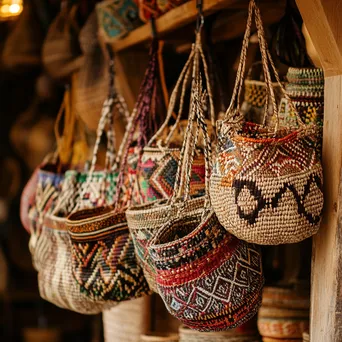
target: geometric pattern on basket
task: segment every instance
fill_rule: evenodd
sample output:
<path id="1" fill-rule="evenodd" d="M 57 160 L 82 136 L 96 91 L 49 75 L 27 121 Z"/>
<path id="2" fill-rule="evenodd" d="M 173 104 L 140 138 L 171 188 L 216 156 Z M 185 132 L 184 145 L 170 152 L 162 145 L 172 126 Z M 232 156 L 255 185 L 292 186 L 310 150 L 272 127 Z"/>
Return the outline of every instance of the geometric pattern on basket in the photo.
<path id="1" fill-rule="evenodd" d="M 106 205 L 110 205 L 113 203 L 116 187 L 118 173 L 113 171 L 95 171 L 92 175 L 90 182 L 88 183 L 88 187 L 84 193 L 82 198 L 80 201 L 79 209 L 88 208 L 92 208 L 101 206 Z M 77 183 L 81 184 L 80 193 L 82 193 L 84 187 L 87 182 L 87 177 L 90 176 L 86 173 L 79 173 L 77 177 Z"/>
<path id="2" fill-rule="evenodd" d="M 317 214 L 307 211 L 305 205 L 307 199 L 313 189 L 316 189 L 322 193 L 322 179 L 317 175 L 311 174 L 309 177 L 305 177 L 306 181 L 302 195 L 296 189 L 295 185 L 285 181 L 271 199 L 266 198 L 262 193 L 262 188 L 258 188 L 257 183 L 251 180 L 238 179 L 234 179 L 232 186 L 235 190 L 235 203 L 237 207 L 237 211 L 240 218 L 246 220 L 251 225 L 255 224 L 261 211 L 269 209 L 273 210 L 280 206 L 284 195 L 285 198 L 287 191 L 291 192 L 296 201 L 297 205 L 298 215 L 305 217 L 309 224 L 315 225 L 319 223 L 321 218 L 322 208 L 320 208 Z M 251 205 L 245 197 L 242 205 L 248 207 L 253 210 L 245 213 L 243 207 L 239 205 L 239 197 L 241 192 L 247 188 L 250 202 L 255 202 L 255 206 Z"/>
<path id="3" fill-rule="evenodd" d="M 31 234 L 29 242 L 29 248 L 32 256 L 34 268 L 38 271 L 40 266 L 35 262 L 35 252 L 37 243 L 42 231 L 43 220 L 46 214 L 52 211 L 57 200 L 59 194 L 61 190 L 61 186 L 64 176 L 63 174 L 54 173 L 43 169 L 38 170 L 38 180 L 36 188 L 35 196 L 34 200 L 29 207 L 29 211 L 28 215 L 30 223 L 30 232 Z"/>
<path id="4" fill-rule="evenodd" d="M 85 294 L 90 298 L 96 301 L 100 300 L 117 302 L 139 297 L 150 292 L 148 285 L 144 277 L 141 267 L 137 264 L 135 255 L 133 242 L 128 230 L 124 212 L 114 214 L 107 209 L 101 208 L 96 209 L 80 211 L 69 217 L 68 226 L 72 242 L 72 266 L 74 277 L 79 286 L 81 292 Z M 82 216 L 91 214 L 99 213 L 94 219 L 86 222 L 82 222 Z M 73 220 L 81 218 L 81 224 L 77 224 L 71 223 L 70 219 Z"/>
<path id="5" fill-rule="evenodd" d="M 72 310 L 84 314 L 97 314 L 103 310 L 103 304 L 98 304 L 86 298 L 79 290 L 73 278 L 71 267 L 71 248 L 69 235 L 63 224 L 63 219 L 49 219 L 47 215 L 44 222 L 43 233 L 37 245 L 36 257 L 40 260 L 41 266 L 38 275 L 38 281 L 40 296 L 44 299 L 62 308 Z"/>
<path id="6" fill-rule="evenodd" d="M 144 202 L 151 201 L 158 199 L 169 199 L 172 195 L 177 171 L 180 152 L 179 149 L 170 149 L 166 151 L 162 151 L 158 148 L 152 149 L 151 148 L 144 151 L 139 168 L 139 177 L 140 187 L 143 197 Z M 192 166 L 192 170 L 190 188 L 190 195 L 194 197 L 204 195 L 204 179 L 205 175 L 204 158 L 203 154 L 199 154 L 194 158 L 194 162 Z"/>
<path id="7" fill-rule="evenodd" d="M 185 220 L 181 219 L 166 226 L 158 233 L 157 240 L 163 244 L 150 246 L 149 251 L 156 267 L 157 275 L 156 279 L 158 286 L 159 292 L 169 312 L 189 327 L 201 331 L 218 331 L 236 327 L 244 323 L 256 314 L 261 303 L 261 295 L 263 284 L 263 278 L 260 252 L 257 246 L 240 241 L 226 231 L 219 223 L 214 213 L 210 213 L 205 220 L 201 221 L 201 216 Z"/>
<path id="8" fill-rule="evenodd" d="M 213 207 L 221 223 L 230 232 L 239 238 L 249 242 L 261 244 L 277 244 L 298 242 L 315 234 L 319 228 L 323 206 L 323 177 L 322 168 L 315 145 L 317 137 L 312 134 L 302 136 L 294 132 L 281 139 L 250 139 L 241 135 L 230 140 L 229 148 L 219 154 L 211 178 L 210 193 Z"/>
<path id="9" fill-rule="evenodd" d="M 247 80 L 249 81 L 245 81 L 245 90 L 244 101 L 248 102 L 251 106 L 259 108 L 263 108 L 265 104 L 266 100 L 266 84 L 262 82 L 258 82 Z"/>

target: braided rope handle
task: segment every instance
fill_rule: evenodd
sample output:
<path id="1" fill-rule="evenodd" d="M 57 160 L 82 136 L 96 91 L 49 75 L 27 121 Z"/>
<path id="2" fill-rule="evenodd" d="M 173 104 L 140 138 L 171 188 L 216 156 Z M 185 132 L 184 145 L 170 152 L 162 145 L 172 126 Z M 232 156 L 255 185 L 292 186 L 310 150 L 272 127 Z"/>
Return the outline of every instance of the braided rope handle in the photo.
<path id="1" fill-rule="evenodd" d="M 190 188 L 192 167 L 196 148 L 200 131 L 203 135 L 204 145 L 205 169 L 205 210 L 209 207 L 210 203 L 209 190 L 211 162 L 211 145 L 207 125 L 205 118 L 205 112 L 208 111 L 207 104 L 209 96 L 209 110 L 213 110 L 213 105 L 210 81 L 208 75 L 208 68 L 201 42 L 201 32 L 196 33 L 196 42 L 194 45 L 194 57 L 191 93 L 189 119 L 185 139 L 181 150 L 176 177 L 174 192 L 171 198 L 171 206 L 174 206 L 178 200 L 182 199 L 182 192 L 184 192 L 183 204 L 177 209 L 177 216 L 179 216 L 190 196 Z M 203 83 L 200 68 L 202 62 L 204 72 L 204 76 L 206 80 L 206 90 L 203 90 Z"/>
<path id="2" fill-rule="evenodd" d="M 209 97 L 209 104 L 212 99 L 212 94 L 209 77 L 207 72 L 208 68 L 206 60 L 200 40 L 200 35 L 198 34 L 196 38 L 197 41 L 198 53 L 195 59 L 194 72 L 194 107 L 197 121 L 198 129 L 203 134 L 204 146 L 205 172 L 205 196 L 204 213 L 209 208 L 210 204 L 209 190 L 210 178 L 210 173 L 212 166 L 211 161 L 212 155 L 211 146 L 211 142 L 205 117 L 206 105 Z M 186 183 L 184 201 L 188 200 L 190 196 L 190 191 L 191 173 L 195 148 L 195 145 L 187 166 L 186 167 L 187 172 L 186 177 Z M 202 76 L 200 72 L 200 61 L 202 61 L 206 83 L 206 90 L 203 90 L 203 83 Z"/>
<path id="3" fill-rule="evenodd" d="M 162 134 L 168 125 L 173 115 L 178 96 L 179 98 L 179 108 L 175 123 L 170 131 L 169 135 L 165 141 L 166 146 L 168 140 L 169 142 L 174 132 L 177 128 L 181 119 L 183 113 L 184 103 L 185 90 L 189 80 L 189 76 L 190 65 L 191 65 L 194 52 L 194 46 L 193 46 L 188 59 L 182 70 L 174 88 L 170 97 L 170 99 L 166 117 L 163 123 L 157 131 L 152 137 L 146 146 L 151 146 L 155 142 L 162 136 Z M 180 88 L 181 90 L 180 97 L 179 92 Z"/>
<path id="4" fill-rule="evenodd" d="M 138 98 L 126 128 L 124 136 L 119 149 L 120 163 L 119 173 L 114 200 L 114 205 L 115 209 L 119 208 L 122 203 L 120 203 L 121 194 L 123 187 L 125 172 L 127 167 L 129 148 L 131 147 L 134 137 L 135 132 L 139 129 L 138 146 L 140 148 L 139 152 L 140 156 L 143 146 L 147 144 L 148 127 L 147 122 L 150 112 L 153 100 L 157 100 L 153 96 L 157 81 L 158 69 L 158 57 L 159 41 L 155 39 L 152 42 L 149 54 L 149 61 L 147 69 L 145 73 L 144 78 L 140 87 Z M 133 184 L 130 185 L 133 189 Z"/>
<path id="5" fill-rule="evenodd" d="M 106 133 L 107 137 L 107 146 L 105 164 L 105 168 L 104 170 L 106 174 L 115 170 L 118 169 L 119 151 L 115 157 L 115 145 L 116 141 L 114 125 L 114 112 L 120 113 L 120 116 L 129 117 L 127 106 L 122 96 L 116 91 L 114 83 L 114 56 L 111 55 L 109 62 L 109 86 L 108 95 L 104 102 L 101 113 L 101 116 L 98 125 L 96 139 L 93 150 L 93 154 L 90 168 L 85 183 L 82 187 L 80 196 L 78 201 L 73 209 L 73 213 L 78 210 L 86 193 L 89 189 L 92 181 L 96 166 L 101 139 L 105 131 L 105 127 L 109 126 Z M 105 188 L 105 179 L 102 184 Z"/>
<path id="6" fill-rule="evenodd" d="M 251 32 L 253 13 L 255 14 L 255 21 L 257 29 L 258 40 L 261 53 L 263 70 L 266 85 L 267 93 L 265 109 L 265 113 L 263 125 L 265 126 L 266 122 L 266 115 L 269 101 L 270 99 L 273 107 L 274 116 L 276 117 L 275 134 L 278 132 L 279 126 L 279 115 L 274 92 L 274 88 L 271 77 L 269 65 L 270 65 L 277 82 L 285 98 L 290 102 L 291 109 L 293 109 L 299 125 L 301 126 L 305 126 L 298 113 L 294 107 L 282 84 L 278 73 L 275 67 L 269 51 L 267 42 L 265 38 L 265 34 L 261 17 L 260 11 L 254 0 L 250 0 L 248 11 L 248 15 L 245 34 L 243 40 L 240 60 L 237 72 L 237 74 L 231 102 L 226 112 L 225 120 L 223 121 L 233 123 L 243 119 L 243 115 L 240 110 L 240 101 L 243 85 L 246 66 L 246 58 Z"/>

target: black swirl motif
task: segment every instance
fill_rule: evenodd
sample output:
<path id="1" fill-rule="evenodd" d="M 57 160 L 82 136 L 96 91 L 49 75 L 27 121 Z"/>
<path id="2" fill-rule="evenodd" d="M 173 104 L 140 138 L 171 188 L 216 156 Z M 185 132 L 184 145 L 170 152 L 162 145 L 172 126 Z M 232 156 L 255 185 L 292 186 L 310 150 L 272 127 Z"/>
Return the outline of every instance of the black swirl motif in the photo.
<path id="1" fill-rule="evenodd" d="M 305 200 L 310 193 L 310 187 L 313 183 L 317 185 L 318 189 L 322 192 L 322 186 L 323 186 L 321 178 L 317 175 L 311 175 L 308 179 L 302 195 L 300 195 L 293 184 L 285 183 L 283 185 L 271 200 L 263 197 L 261 190 L 257 186 L 256 181 L 234 179 L 232 186 L 235 190 L 235 203 L 237 206 L 237 211 L 240 218 L 246 220 L 251 225 L 255 224 L 257 219 L 259 216 L 259 212 L 265 208 L 270 208 L 274 209 L 278 207 L 279 202 L 288 189 L 293 193 L 295 199 L 298 207 L 297 210 L 299 215 L 303 215 L 310 224 L 314 225 L 319 223 L 321 217 L 322 209 L 318 216 L 308 212 L 307 211 L 304 205 Z M 238 199 L 240 192 L 246 187 L 257 202 L 256 208 L 251 212 L 246 214 L 238 204 Z"/>

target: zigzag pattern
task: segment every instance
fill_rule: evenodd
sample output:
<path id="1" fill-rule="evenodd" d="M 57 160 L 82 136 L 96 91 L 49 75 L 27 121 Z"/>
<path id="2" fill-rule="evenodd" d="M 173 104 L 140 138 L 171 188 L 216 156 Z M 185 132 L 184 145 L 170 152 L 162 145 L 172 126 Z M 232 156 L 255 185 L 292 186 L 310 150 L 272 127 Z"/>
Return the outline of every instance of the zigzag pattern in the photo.
<path id="1" fill-rule="evenodd" d="M 161 153 L 157 148 L 156 151 L 143 153 L 142 161 L 139 166 L 138 178 L 141 190 L 144 197 L 144 202 L 160 199 L 168 199 L 172 196 L 178 166 L 179 156 L 179 151 L 172 150 Z M 196 197 L 204 194 L 204 188 L 205 168 L 203 154 L 195 158 L 192 167 L 191 182 L 190 184 L 191 196 Z"/>
<path id="2" fill-rule="evenodd" d="M 137 264 L 134 252 L 134 248 L 132 239 L 127 229 L 124 229 L 121 234 L 114 238 L 110 235 L 102 239 L 97 238 L 91 241 L 83 242 L 82 243 L 74 241 L 72 244 L 73 254 L 72 260 L 74 277 L 79 285 L 82 292 L 92 299 L 97 300 L 113 301 L 117 302 L 130 299 L 135 297 L 137 298 L 150 292 L 149 288 L 144 277 L 141 267 Z"/>
<path id="3" fill-rule="evenodd" d="M 232 186 L 235 190 L 235 203 L 237 206 L 237 210 L 240 218 L 246 220 L 251 225 L 255 224 L 259 216 L 260 211 L 264 209 L 273 209 L 277 208 L 287 190 L 291 191 L 295 199 L 298 206 L 297 211 L 299 215 L 304 216 L 309 223 L 314 225 L 319 224 L 323 207 L 317 216 L 307 210 L 305 206 L 305 201 L 310 194 L 311 190 L 311 185 L 314 183 L 323 194 L 322 178 L 317 175 L 311 174 L 305 183 L 302 195 L 298 192 L 294 184 L 285 182 L 273 196 L 271 199 L 262 195 L 262 189 L 260 189 L 255 181 L 235 179 L 233 182 Z M 248 189 L 252 196 L 251 200 L 251 207 L 255 208 L 246 214 L 243 209 L 238 204 L 238 199 L 240 194 L 243 189 Z M 243 204 L 248 206 L 248 202 Z M 256 205 L 253 203 L 257 202 Z"/>

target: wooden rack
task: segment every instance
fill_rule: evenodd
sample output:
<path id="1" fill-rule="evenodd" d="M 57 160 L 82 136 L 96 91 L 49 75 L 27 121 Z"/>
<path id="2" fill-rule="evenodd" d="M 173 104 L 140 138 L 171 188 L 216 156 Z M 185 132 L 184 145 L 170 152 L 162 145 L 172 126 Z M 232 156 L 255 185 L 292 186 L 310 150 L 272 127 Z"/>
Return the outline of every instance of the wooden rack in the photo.
<path id="1" fill-rule="evenodd" d="M 221 17 L 216 20 L 217 24 L 213 27 L 213 39 L 214 41 L 231 39 L 243 33 L 245 28 L 245 20 L 247 16 L 246 8 L 248 7 L 248 0 L 205 0 L 203 4 L 203 13 L 205 17 L 221 10 L 225 10 Z M 196 0 L 192 0 L 168 12 L 156 20 L 156 29 L 158 36 L 162 37 L 196 21 L 197 15 Z M 143 43 L 152 38 L 151 26 L 149 22 L 129 33 L 124 39 L 109 41 L 105 41 L 112 44 L 114 51 L 118 52 L 139 44 Z M 264 15 L 264 20 L 265 24 L 270 24 L 278 21 L 283 13 L 285 2 L 284 0 L 280 0 L 276 2 L 272 0 L 263 0 L 260 5 L 261 9 L 265 8 Z"/>

